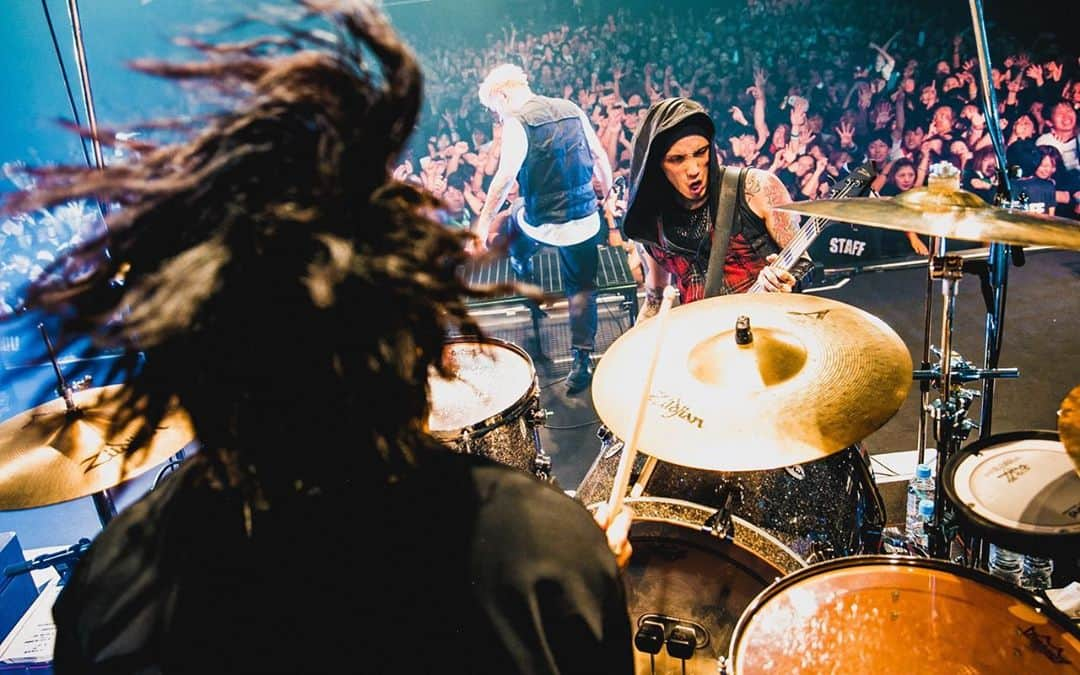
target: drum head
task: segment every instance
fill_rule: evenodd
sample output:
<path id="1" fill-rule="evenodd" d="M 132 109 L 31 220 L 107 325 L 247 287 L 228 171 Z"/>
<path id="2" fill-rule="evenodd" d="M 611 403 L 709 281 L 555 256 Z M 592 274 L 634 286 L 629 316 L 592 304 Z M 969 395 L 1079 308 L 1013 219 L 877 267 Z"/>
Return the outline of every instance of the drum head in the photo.
<path id="1" fill-rule="evenodd" d="M 1020 673 L 1080 673 L 1080 632 L 1065 615 L 1043 600 L 979 571 L 936 560 L 880 556 L 856 556 L 817 564 L 790 575 L 763 592 L 740 618 L 732 643 L 729 663 L 733 675 L 747 675 L 766 672 L 791 674 L 806 673 L 942 674 L 1014 675 Z"/>
<path id="2" fill-rule="evenodd" d="M 444 358 L 457 370 L 454 378 L 442 378 L 433 370 L 429 378 L 431 409 L 428 422 L 429 430 L 436 435 L 444 435 L 483 426 L 516 409 L 536 387 L 536 377 L 532 361 L 527 352 L 514 344 L 491 338 L 479 341 L 456 338 L 448 342 L 444 348 Z"/>
<path id="3" fill-rule="evenodd" d="M 658 645 L 659 651 L 652 656 L 637 645 L 635 659 L 637 673 L 716 674 L 721 657 L 726 655 L 732 633 L 740 615 L 758 593 L 789 571 L 803 568 L 806 563 L 779 541 L 747 522 L 734 517 L 735 531 L 732 541 L 702 530 L 701 525 L 715 510 L 679 500 L 655 498 L 634 498 L 625 500 L 634 510 L 635 518 L 629 533 L 634 555 L 624 572 L 634 634 L 638 636 L 647 622 L 663 625 L 667 634 L 677 626 L 693 635 L 692 655 L 686 662 L 669 654 L 666 644 Z"/>
<path id="4" fill-rule="evenodd" d="M 1031 554 L 1048 556 L 1073 553 L 1080 549 L 1080 478 L 1056 432 L 1049 431 L 1023 431 L 991 436 L 974 443 L 949 459 L 944 472 L 944 489 L 960 518 L 986 539 L 1005 548 Z"/>

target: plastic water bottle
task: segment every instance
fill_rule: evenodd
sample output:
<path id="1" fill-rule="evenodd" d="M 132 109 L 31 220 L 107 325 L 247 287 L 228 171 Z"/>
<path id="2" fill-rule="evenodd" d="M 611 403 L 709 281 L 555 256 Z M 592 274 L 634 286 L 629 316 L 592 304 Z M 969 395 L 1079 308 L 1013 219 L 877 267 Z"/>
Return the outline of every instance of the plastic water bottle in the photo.
<path id="1" fill-rule="evenodd" d="M 1024 555 L 1005 549 L 991 543 L 989 549 L 988 572 L 1015 585 L 1020 585 Z"/>
<path id="2" fill-rule="evenodd" d="M 1029 555 L 1023 557 L 1020 585 L 1024 588 L 1033 591 L 1041 591 L 1051 587 L 1051 579 L 1054 567 L 1052 559 Z"/>
<path id="3" fill-rule="evenodd" d="M 907 527 L 907 538 L 910 551 L 914 554 L 927 553 L 929 546 L 929 538 L 928 533 L 929 525 L 932 520 L 934 511 L 934 501 L 930 499 L 921 499 L 918 504 L 917 519 Z"/>
<path id="4" fill-rule="evenodd" d="M 918 527 L 919 514 L 918 510 L 920 501 L 924 499 L 934 499 L 934 481 L 930 465 L 922 462 L 916 466 L 914 477 L 908 483 L 905 525 L 906 531 L 911 531 L 913 527 Z"/>

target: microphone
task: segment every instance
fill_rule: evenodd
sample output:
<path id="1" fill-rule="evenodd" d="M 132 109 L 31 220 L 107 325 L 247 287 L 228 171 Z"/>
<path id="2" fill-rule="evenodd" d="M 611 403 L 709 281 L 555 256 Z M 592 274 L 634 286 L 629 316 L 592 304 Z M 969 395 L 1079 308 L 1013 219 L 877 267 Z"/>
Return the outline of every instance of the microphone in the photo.
<path id="1" fill-rule="evenodd" d="M 3 574 L 8 577 L 56 565 L 62 565 L 76 562 L 88 549 L 91 544 L 91 539 L 83 538 L 77 543 L 62 551 L 40 555 L 31 560 L 9 565 L 3 569 Z"/>

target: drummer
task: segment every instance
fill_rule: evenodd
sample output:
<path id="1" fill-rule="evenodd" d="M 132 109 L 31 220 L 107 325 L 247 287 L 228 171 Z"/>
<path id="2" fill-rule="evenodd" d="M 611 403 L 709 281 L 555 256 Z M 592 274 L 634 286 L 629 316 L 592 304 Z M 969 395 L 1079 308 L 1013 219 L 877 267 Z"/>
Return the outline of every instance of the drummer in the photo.
<path id="1" fill-rule="evenodd" d="M 714 226 L 727 233 L 724 245 L 717 253 L 724 256 L 719 294 L 744 291 L 758 278 L 767 292 L 791 292 L 813 264 L 806 256 L 789 271 L 767 266 L 798 233 L 798 216 L 772 209 L 778 205 L 791 203 L 791 197 L 778 177 L 764 170 L 748 169 L 741 175 L 734 195 L 733 216 L 729 222 L 715 223 L 721 198 L 721 178 L 723 171 L 738 171 L 736 167 L 720 167 L 713 141 L 716 125 L 701 105 L 687 98 L 669 98 L 653 104 L 634 136 L 627 210 L 623 228 L 627 237 L 642 244 L 647 271 L 645 283 L 646 301 L 638 318 L 655 316 L 660 306 L 663 288 L 673 279 L 683 304 L 704 298 Z"/>
<path id="2" fill-rule="evenodd" d="M 604 533 L 586 508 L 550 484 L 487 458 L 448 451 L 426 431 L 428 368 L 438 366 L 447 331 L 481 337 L 463 302 L 490 293 L 466 287 L 456 270 L 466 261 L 466 233 L 445 228 L 428 215 L 437 205 L 432 197 L 391 178 L 389 170 L 415 125 L 422 95 L 420 69 L 411 51 L 371 4 L 343 0 L 306 5 L 338 39 L 329 41 L 296 25 L 289 41 L 263 43 L 270 51 L 203 46 L 208 60 L 178 65 L 139 61 L 139 68 L 158 75 L 207 79 L 209 91 L 232 93 L 231 110 L 175 127 L 192 133 L 120 166 L 43 169 L 38 190 L 5 196 L 4 208 L 20 212 L 86 198 L 124 204 L 110 215 L 110 231 L 69 255 L 76 262 L 98 261 L 97 272 L 76 281 L 43 274 L 29 296 L 33 307 L 65 317 L 68 336 L 89 333 L 124 352 L 124 408 L 151 433 L 173 400 L 189 411 L 202 450 L 108 523 L 76 566 L 55 604 L 54 673 L 332 672 L 356 667 L 371 672 L 633 672 L 627 599 L 617 564 L 625 559 L 630 517 L 621 511 Z M 137 435 L 114 452 L 135 454 L 146 438 Z M 299 50 L 297 45 L 323 45 L 323 51 Z"/>

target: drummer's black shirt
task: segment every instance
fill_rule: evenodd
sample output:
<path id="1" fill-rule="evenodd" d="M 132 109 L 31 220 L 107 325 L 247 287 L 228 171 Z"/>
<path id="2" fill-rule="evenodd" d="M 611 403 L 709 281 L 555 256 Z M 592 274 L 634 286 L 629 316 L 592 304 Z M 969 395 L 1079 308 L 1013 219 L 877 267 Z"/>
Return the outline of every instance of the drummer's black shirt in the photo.
<path id="1" fill-rule="evenodd" d="M 302 497 L 255 514 L 249 537 L 239 497 L 212 490 L 194 479 L 197 456 L 109 523 L 77 566 L 53 608 L 57 627 L 54 669 L 56 675 L 106 673 L 633 673 L 632 654 L 625 590 L 603 534 L 584 507 L 551 485 L 522 471 L 479 457 L 446 452 L 397 484 L 377 486 L 358 478 L 355 492 Z"/>

